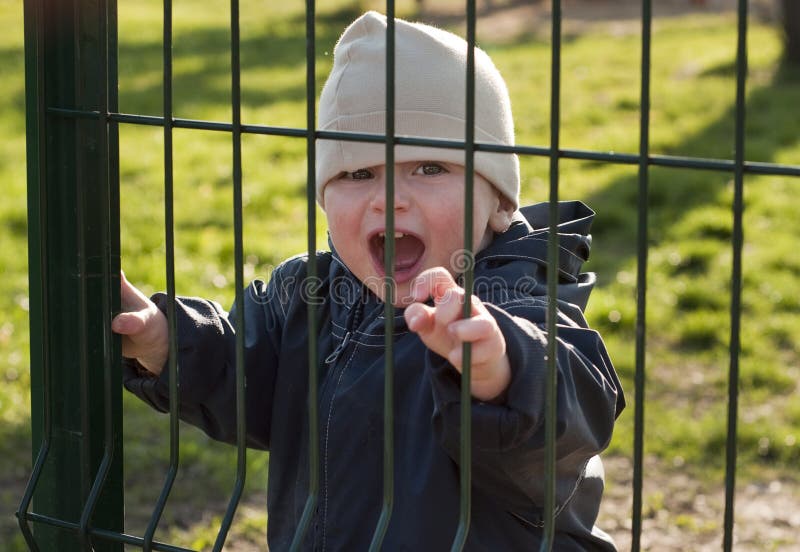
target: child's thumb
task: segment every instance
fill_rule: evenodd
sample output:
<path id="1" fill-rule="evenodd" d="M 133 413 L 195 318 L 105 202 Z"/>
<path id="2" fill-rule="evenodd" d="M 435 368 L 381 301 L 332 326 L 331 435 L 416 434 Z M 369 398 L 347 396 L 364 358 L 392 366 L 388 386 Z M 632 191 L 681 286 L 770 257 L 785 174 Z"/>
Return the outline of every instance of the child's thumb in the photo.
<path id="1" fill-rule="evenodd" d="M 112 319 L 111 326 L 112 330 L 116 333 L 124 335 L 132 335 L 142 332 L 145 326 L 145 322 L 139 312 L 125 312 L 119 314 Z"/>

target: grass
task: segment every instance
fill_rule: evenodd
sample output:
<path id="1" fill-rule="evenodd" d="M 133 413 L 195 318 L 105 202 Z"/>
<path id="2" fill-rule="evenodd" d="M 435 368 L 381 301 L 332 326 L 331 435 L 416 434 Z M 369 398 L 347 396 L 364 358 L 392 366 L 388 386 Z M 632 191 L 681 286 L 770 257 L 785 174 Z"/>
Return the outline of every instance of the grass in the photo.
<path id="1" fill-rule="evenodd" d="M 696 478 L 721 480 L 725 442 L 729 351 L 732 175 L 717 172 L 656 168 L 650 172 L 646 453 Z M 800 459 L 800 326 L 796 323 L 800 269 L 795 202 L 798 178 L 747 176 L 746 193 L 739 450 L 742 477 L 757 479 L 767 473 L 789 474 Z M 0 267 L 0 300 L 5 314 L 0 329 L 0 447 L 3 483 L 0 549 L 12 551 L 23 548 L 10 517 L 30 467 L 24 111 L 21 6 L 10 0 L 0 0 L 0 52 L 2 63 L 0 125 L 7 133 L 0 147 L 0 171 L 7 199 L 0 204 Z M 735 21 L 727 14 L 656 20 L 653 42 L 651 143 L 653 153 L 720 158 L 732 157 L 733 129 Z M 592 325 L 603 333 L 628 393 L 630 407 L 620 420 L 609 454 L 632 455 L 637 183 L 635 167 L 562 160 L 560 174 L 561 198 L 581 198 L 598 211 L 590 269 L 600 278 L 587 315 Z M 181 294 L 206 296 L 228 306 L 233 301 L 233 256 L 230 142 L 224 133 L 175 130 L 176 284 Z M 638 149 L 639 39 L 636 28 L 596 25 L 564 37 L 561 146 L 635 153 Z M 260 136 L 243 137 L 245 278 L 267 277 L 280 260 L 305 249 L 305 146 L 303 140 Z M 242 1 L 243 120 L 248 123 L 300 126 L 305 124 L 303 14 L 295 4 Z M 165 288 L 162 134 L 156 127 L 121 127 L 122 262 L 128 277 L 149 293 Z M 230 121 L 227 1 L 175 1 L 174 84 L 176 117 Z M 775 28 L 755 23 L 750 28 L 747 159 L 800 165 L 800 140 L 793 115 L 800 92 L 800 73 L 780 64 L 780 39 Z M 208 547 L 234 480 L 234 451 L 185 426 L 182 430 L 182 469 L 157 538 L 200 548 Z M 161 6 L 149 1 L 120 3 L 120 107 L 122 112 L 161 115 Z M 508 80 L 517 122 L 518 143 L 548 143 L 550 50 L 547 37 L 536 34 L 482 42 Z M 166 421 L 127 396 L 124 401 L 127 531 L 141 534 L 161 485 L 168 454 Z M 241 541 L 263 543 L 267 453 L 250 453 L 247 495 L 232 538 Z M 363 7 L 356 2 L 338 11 L 331 0 L 319 2 L 317 57 L 318 87 L 330 66 L 332 48 L 341 29 Z M 523 159 L 523 198 L 529 202 L 547 199 L 547 159 Z M 317 242 L 325 244 L 324 217 L 320 212 Z M 703 531 L 703 524 L 681 519 L 687 530 Z M 411 10 L 411 1 L 398 6 L 402 13 Z"/>

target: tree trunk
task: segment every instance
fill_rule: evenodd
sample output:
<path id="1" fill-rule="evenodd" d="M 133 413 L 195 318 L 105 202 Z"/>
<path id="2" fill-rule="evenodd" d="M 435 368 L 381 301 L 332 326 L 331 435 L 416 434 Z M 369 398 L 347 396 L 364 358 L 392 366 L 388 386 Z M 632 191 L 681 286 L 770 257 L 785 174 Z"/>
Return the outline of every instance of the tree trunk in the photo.
<path id="1" fill-rule="evenodd" d="M 785 55 L 787 60 L 794 64 L 800 64 L 800 2 L 797 0 L 781 0 L 782 10 L 783 25 L 785 33 Z"/>

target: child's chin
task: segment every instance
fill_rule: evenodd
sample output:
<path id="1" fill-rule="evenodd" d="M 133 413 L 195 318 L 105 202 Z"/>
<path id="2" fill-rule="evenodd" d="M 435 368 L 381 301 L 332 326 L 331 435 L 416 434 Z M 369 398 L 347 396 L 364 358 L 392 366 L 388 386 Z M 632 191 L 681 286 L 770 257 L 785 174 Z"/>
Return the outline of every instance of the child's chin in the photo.
<path id="1" fill-rule="evenodd" d="M 394 286 L 392 299 L 391 302 L 395 308 L 404 308 L 415 302 L 411 294 L 410 284 L 398 284 Z M 380 293 L 376 293 L 383 302 L 388 302 L 388 292 L 384 294 L 382 289 Z"/>
<path id="2" fill-rule="evenodd" d="M 394 287 L 394 297 L 392 303 L 395 308 L 404 308 L 415 302 L 412 296 L 410 284 L 406 283 L 407 284 L 399 284 Z M 386 301 L 386 297 L 380 297 L 385 301 Z"/>
<path id="3" fill-rule="evenodd" d="M 392 291 L 393 299 L 391 302 L 395 308 L 404 308 L 415 302 L 411 294 L 411 282 L 405 283 L 396 283 Z M 368 287 L 376 297 L 383 302 L 387 302 L 387 298 L 389 294 L 382 283 L 377 283 L 377 279 L 368 283 Z"/>
<path id="4" fill-rule="evenodd" d="M 415 302 L 411 294 L 411 292 L 408 286 L 403 286 L 407 288 L 403 292 L 397 291 L 396 295 L 396 299 L 393 303 L 394 306 L 398 308 L 404 308 L 410 305 Z"/>

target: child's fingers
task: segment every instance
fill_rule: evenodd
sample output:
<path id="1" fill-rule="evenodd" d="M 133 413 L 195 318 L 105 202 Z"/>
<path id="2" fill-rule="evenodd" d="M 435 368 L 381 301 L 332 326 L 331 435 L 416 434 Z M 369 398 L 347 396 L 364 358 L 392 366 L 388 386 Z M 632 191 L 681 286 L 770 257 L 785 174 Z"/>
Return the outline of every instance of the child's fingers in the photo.
<path id="1" fill-rule="evenodd" d="M 434 309 L 421 303 L 414 303 L 405 309 L 404 317 L 410 330 L 421 335 L 426 334 L 433 330 L 435 322 L 434 317 Z"/>
<path id="2" fill-rule="evenodd" d="M 415 301 L 421 302 L 433 297 L 435 305 L 435 320 L 437 325 L 445 327 L 451 322 L 461 317 L 463 306 L 464 290 L 458 285 L 450 274 L 443 267 L 435 267 L 422 272 L 415 281 L 412 290 Z"/>
<path id="3" fill-rule="evenodd" d="M 120 272 L 121 282 L 121 304 L 123 312 L 112 319 L 112 330 L 120 334 L 133 336 L 146 331 L 150 320 L 158 313 L 157 308 L 152 301 L 126 279 L 124 273 Z"/>
<path id="4" fill-rule="evenodd" d="M 449 289 L 458 288 L 458 286 L 449 272 L 442 267 L 436 267 L 423 271 L 415 280 L 412 286 L 412 294 L 415 301 L 419 302 L 423 302 L 432 297 L 436 302 L 447 294 Z"/>
<path id="5" fill-rule="evenodd" d="M 457 320 L 449 324 L 448 331 L 453 338 L 462 341 L 467 341 L 472 342 L 491 337 L 499 332 L 496 322 L 492 318 L 478 317 L 473 318 Z"/>
<path id="6" fill-rule="evenodd" d="M 471 342 L 471 364 L 475 366 L 494 363 L 505 354 L 505 349 L 504 342 L 488 338 Z M 447 355 L 448 360 L 461 371 L 463 356 L 463 342 L 459 342 Z"/>
<path id="7" fill-rule="evenodd" d="M 449 291 L 435 300 L 435 310 L 436 323 L 446 328 L 453 322 L 459 320 L 463 315 L 463 309 L 465 293 L 463 289 L 457 286 L 449 289 Z"/>
<path id="8" fill-rule="evenodd" d="M 480 397 L 497 395 L 494 388 L 507 384 L 505 376 L 499 384 L 497 367 L 505 357 L 505 341 L 494 319 L 480 300 L 473 296 L 471 300 L 471 316 L 462 319 L 466 293 L 444 268 L 438 267 L 422 272 L 415 282 L 412 292 L 416 301 L 424 301 L 431 297 L 434 301 L 434 308 L 418 302 L 406 307 L 405 316 L 410 330 L 416 332 L 429 349 L 446 358 L 458 371 L 462 370 L 463 342 L 471 342 L 471 363 L 475 370 L 476 385 L 473 389 Z"/>
<path id="9" fill-rule="evenodd" d="M 154 374 L 159 375 L 168 357 L 168 330 L 166 318 L 152 301 L 128 281 L 121 270 L 120 275 L 120 298 L 123 312 L 116 315 L 111 322 L 111 330 L 122 336 L 121 342 L 123 356 L 129 358 L 136 358 L 140 364 Z"/>
<path id="10" fill-rule="evenodd" d="M 120 279 L 121 305 L 123 310 L 127 312 L 142 310 L 148 308 L 150 304 L 150 300 L 137 288 L 130 283 L 122 272 L 120 274 Z"/>
<path id="11" fill-rule="evenodd" d="M 439 324 L 436 319 L 437 315 L 437 309 L 420 303 L 415 303 L 406 308 L 405 316 L 409 329 L 417 334 L 428 349 L 443 357 L 447 357 L 448 353 L 453 346 L 453 339 L 447 331 L 447 326 Z"/>

